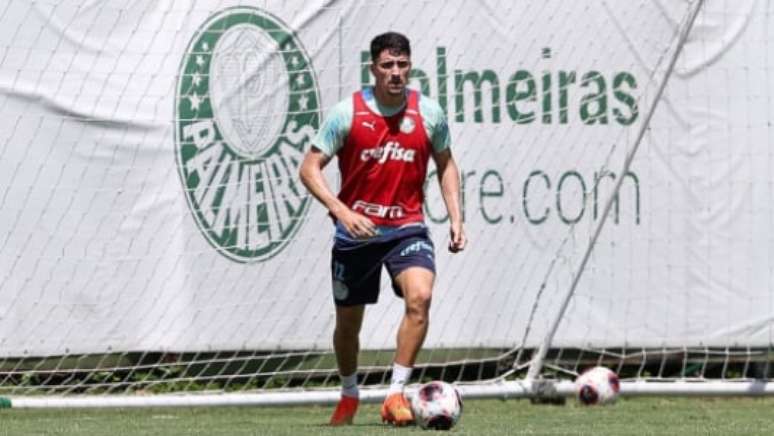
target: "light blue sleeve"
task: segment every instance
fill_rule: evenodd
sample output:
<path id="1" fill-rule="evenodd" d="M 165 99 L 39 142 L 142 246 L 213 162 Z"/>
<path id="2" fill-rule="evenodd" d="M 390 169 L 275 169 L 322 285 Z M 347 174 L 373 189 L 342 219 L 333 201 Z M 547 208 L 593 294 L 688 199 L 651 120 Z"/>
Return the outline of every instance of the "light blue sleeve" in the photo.
<path id="1" fill-rule="evenodd" d="M 419 102 L 419 109 L 427 135 L 431 142 L 435 152 L 440 152 L 449 148 L 451 144 L 451 139 L 446 115 L 438 103 L 434 100 L 425 96 L 421 96 Z"/>
<path id="2" fill-rule="evenodd" d="M 313 146 L 321 150 L 326 156 L 330 157 L 334 156 L 343 145 L 346 138 L 349 134 L 353 117 L 353 104 L 351 96 L 350 98 L 343 100 L 332 107 L 323 122 L 321 127 L 312 141 Z"/>

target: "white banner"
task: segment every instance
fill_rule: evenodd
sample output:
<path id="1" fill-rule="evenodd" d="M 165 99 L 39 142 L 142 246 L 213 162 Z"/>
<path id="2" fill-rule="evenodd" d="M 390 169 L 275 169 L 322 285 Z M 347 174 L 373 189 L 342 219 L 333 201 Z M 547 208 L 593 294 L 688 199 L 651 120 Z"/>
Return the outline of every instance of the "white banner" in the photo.
<path id="1" fill-rule="evenodd" d="M 369 82 L 366 53 L 372 36 L 392 29 L 412 39 L 413 86 L 440 102 L 449 117 L 454 153 L 462 172 L 465 224 L 471 245 L 462 255 L 447 254 L 448 224 L 433 171 L 428 175 L 426 216 L 436 244 L 438 268 L 427 347 L 506 347 L 538 344 L 557 311 L 617 180 L 624 178 L 619 195 L 554 341 L 555 346 L 765 346 L 771 342 L 774 205 L 772 49 L 767 31 L 774 23 L 765 2 L 707 2 L 699 15 L 628 174 L 620 172 L 676 48 L 677 36 L 693 2 L 522 2 L 331 2 L 147 0 L 34 2 L 11 0 L 0 12 L 0 353 L 12 356 L 143 350 L 330 349 L 334 313 L 329 268 L 332 222 L 297 180 L 298 165 L 328 108 Z M 367 310 L 362 339 L 363 348 L 391 348 L 403 308 L 384 278 L 380 302 Z M 333 163 L 329 174 L 332 186 L 338 182 Z"/>

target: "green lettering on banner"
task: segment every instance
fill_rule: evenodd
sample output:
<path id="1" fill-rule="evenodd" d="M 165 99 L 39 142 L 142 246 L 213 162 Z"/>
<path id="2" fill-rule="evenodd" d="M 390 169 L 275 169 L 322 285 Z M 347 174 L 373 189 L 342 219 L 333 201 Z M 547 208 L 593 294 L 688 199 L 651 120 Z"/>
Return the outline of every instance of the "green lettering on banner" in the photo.
<path id="1" fill-rule="evenodd" d="M 551 124 L 552 120 L 552 97 L 551 86 L 552 82 L 551 77 L 551 71 L 544 71 L 542 78 L 542 120 L 543 124 Z"/>
<path id="2" fill-rule="evenodd" d="M 461 199 L 462 219 L 464 223 L 467 219 L 466 215 L 467 205 L 467 201 L 468 195 L 467 195 L 468 179 L 476 174 L 475 169 L 470 171 L 461 171 L 462 176 L 461 187 Z"/>
<path id="3" fill-rule="evenodd" d="M 592 86 L 596 86 L 596 91 L 592 90 L 592 92 L 583 96 L 581 100 L 580 113 L 582 121 L 586 124 L 607 124 L 607 102 L 606 83 L 604 78 L 598 71 L 590 71 L 583 75 L 580 86 L 586 88 Z"/>
<path id="4" fill-rule="evenodd" d="M 533 75 L 525 70 L 519 70 L 510 77 L 506 90 L 506 104 L 509 115 L 512 120 L 518 124 L 528 124 L 535 120 L 535 115 L 534 111 L 523 111 L 519 109 L 518 103 L 522 101 L 533 102 L 537 102 L 536 85 Z M 519 88 L 523 88 L 522 84 L 527 87 L 524 91 Z"/>
<path id="5" fill-rule="evenodd" d="M 448 118 L 448 80 L 446 58 L 446 52 L 445 47 L 437 47 L 436 52 L 437 75 L 438 85 L 438 101 L 444 113 Z"/>
<path id="6" fill-rule="evenodd" d="M 609 171 L 605 171 L 599 173 L 595 172 L 594 175 L 595 184 L 593 193 L 594 199 L 593 215 L 595 220 L 599 217 L 598 210 L 601 196 L 598 191 L 603 185 L 603 180 L 608 179 L 612 180 L 609 186 L 614 186 L 617 178 L 616 173 Z M 623 176 L 633 181 L 634 192 L 635 224 L 640 225 L 640 197 L 639 178 L 633 172 L 628 172 Z M 620 197 L 621 191 L 613 198 L 614 223 L 618 224 L 620 220 Z M 624 183 L 622 182 L 620 190 L 623 190 Z"/>
<path id="7" fill-rule="evenodd" d="M 550 212 L 550 207 L 545 207 L 543 215 L 539 218 L 533 218 L 532 214 L 530 214 L 527 202 L 530 197 L 529 192 L 529 188 L 533 177 L 540 176 L 545 183 L 547 189 L 551 189 L 551 184 L 550 179 L 547 174 L 540 170 L 536 170 L 531 172 L 523 184 L 522 201 L 522 206 L 524 214 L 528 221 L 532 224 L 541 224 L 547 220 Z"/>
<path id="8" fill-rule="evenodd" d="M 502 219 L 502 215 L 498 215 L 497 217 L 490 217 L 485 204 L 485 199 L 490 198 L 501 198 L 504 194 L 504 188 L 502 179 L 498 172 L 489 169 L 482 177 L 479 192 L 479 198 L 482 215 L 486 222 L 493 224 L 499 223 Z M 496 183 L 494 190 L 487 189 L 488 185 L 487 181 L 490 177 L 494 179 Z"/>
<path id="9" fill-rule="evenodd" d="M 575 72 L 560 71 L 559 76 L 559 122 L 562 124 L 568 124 L 568 91 L 569 85 L 574 84 L 576 80 Z"/>
<path id="10" fill-rule="evenodd" d="M 438 217 L 431 208 L 431 202 L 425 200 L 423 207 L 424 214 L 432 223 L 437 224 L 442 224 L 448 222 L 449 218 L 448 213 L 445 208 L 442 216 Z M 433 170 L 429 171 L 424 183 L 424 191 L 427 192 L 430 182 L 437 180 L 437 172 L 434 168 Z M 438 204 L 443 205 L 443 201 L 434 203 Z"/>
<path id="11" fill-rule="evenodd" d="M 621 105 L 612 108 L 613 120 L 620 125 L 629 126 L 638 118 L 638 107 L 632 91 L 638 88 L 635 76 L 629 72 L 618 72 L 609 79 L 598 71 L 589 71 L 582 74 L 572 70 L 543 70 L 538 73 L 518 68 L 509 78 L 504 89 L 504 103 L 509 119 L 517 124 L 531 124 L 538 118 L 537 111 L 540 111 L 540 123 L 549 125 L 555 122 L 565 126 L 572 121 L 570 113 L 577 113 L 581 122 L 587 125 L 607 126 L 609 122 L 610 90 L 614 102 Z M 450 114 L 446 47 L 438 46 L 435 53 L 435 71 L 419 64 L 413 65 L 409 78 L 410 86 L 418 89 L 425 96 L 433 97 L 433 84 L 437 85 L 437 101 L 450 120 L 461 123 L 470 122 L 481 123 L 486 122 L 501 123 L 501 88 L 497 72 L 486 68 L 479 71 L 454 70 L 453 99 L 453 109 Z M 371 86 L 370 51 L 360 51 L 360 88 Z M 571 111 L 571 93 L 579 78 L 579 87 L 584 93 L 580 95 L 578 107 Z M 466 97 L 472 92 L 473 100 L 472 120 L 466 115 Z M 551 59 L 551 50 L 546 46 L 543 50 L 543 58 Z M 436 73 L 435 83 L 430 75 L 431 70 Z M 489 98 L 484 97 L 485 91 L 489 93 Z"/>
<path id="12" fill-rule="evenodd" d="M 495 72 L 491 70 L 485 70 L 480 75 L 478 72 L 472 71 L 465 73 L 458 70 L 455 73 L 455 120 L 459 122 L 464 122 L 464 90 L 466 81 L 471 83 L 474 89 L 474 121 L 481 124 L 484 120 L 483 109 L 482 83 L 487 82 L 490 84 L 490 88 L 492 104 L 491 109 L 492 110 L 491 121 L 495 123 L 500 122 L 499 91 L 499 84 L 497 76 Z"/>
<path id="13" fill-rule="evenodd" d="M 626 72 L 621 72 L 614 77 L 613 82 L 614 95 L 615 99 L 623 103 L 628 110 L 629 114 L 627 115 L 621 110 L 617 108 L 613 108 L 612 112 L 617 122 L 627 126 L 632 124 L 638 118 L 638 109 L 636 99 L 630 94 L 622 90 L 623 85 L 627 86 L 631 89 L 636 89 L 636 80 L 634 76 Z"/>
<path id="14" fill-rule="evenodd" d="M 556 185 L 545 171 L 538 169 L 530 172 L 521 185 L 521 207 L 523 215 L 530 225 L 543 225 L 555 215 L 562 224 L 574 225 L 586 217 L 596 221 L 600 218 L 598 209 L 607 199 L 600 193 L 616 185 L 616 175 L 611 172 L 593 172 L 594 187 L 592 192 L 587 192 L 587 179 L 577 170 L 564 171 L 557 175 L 558 179 Z M 508 184 L 499 171 L 490 168 L 483 171 L 481 177 L 476 177 L 480 172 L 476 170 L 460 170 L 461 178 L 461 209 L 463 221 L 467 223 L 481 218 L 486 225 L 500 225 L 506 216 L 499 212 L 500 199 L 510 198 L 507 191 Z M 620 223 L 620 212 L 621 204 L 631 206 L 633 225 L 640 225 L 641 209 L 639 179 L 635 172 L 627 172 L 619 194 L 613 200 L 613 220 L 616 225 Z M 450 220 L 441 197 L 436 201 L 426 201 L 423 206 L 424 215 L 432 224 L 446 224 Z M 424 191 L 437 188 L 437 170 L 431 170 L 424 183 Z M 586 215 L 587 197 L 591 200 L 593 194 L 593 203 L 590 213 Z M 510 215 L 510 223 L 516 222 L 515 215 Z M 628 199 L 624 203 L 620 203 L 620 198 Z M 468 200 L 469 196 L 473 198 L 473 205 Z M 554 208 L 556 214 L 551 213 Z"/>
<path id="15" fill-rule="evenodd" d="M 416 68 L 412 68 L 410 74 L 409 79 L 415 79 L 419 82 L 420 88 L 420 92 L 424 95 L 429 97 L 431 94 L 430 85 L 430 81 L 426 73 L 420 69 Z"/>
<path id="16" fill-rule="evenodd" d="M 566 172 L 560 177 L 556 193 L 556 204 L 557 212 L 561 220 L 566 224 L 574 224 L 580 221 L 584 214 L 585 210 L 585 199 L 586 185 L 581 175 L 576 171 L 572 170 Z M 562 206 L 562 202 L 565 180 L 571 177 L 575 178 L 579 183 L 581 188 L 580 203 L 581 207 L 577 216 L 573 218 L 569 218 L 565 217 Z"/>

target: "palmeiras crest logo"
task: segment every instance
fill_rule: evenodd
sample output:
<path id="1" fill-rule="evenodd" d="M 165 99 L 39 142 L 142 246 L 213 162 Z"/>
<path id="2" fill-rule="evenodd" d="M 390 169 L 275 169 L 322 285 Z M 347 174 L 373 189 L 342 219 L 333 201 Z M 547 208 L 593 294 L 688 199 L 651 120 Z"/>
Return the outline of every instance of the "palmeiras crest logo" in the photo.
<path id="1" fill-rule="evenodd" d="M 201 231 L 209 243 L 225 256 L 237 262 L 261 261 L 276 255 L 294 236 L 305 217 L 310 201 L 297 176 L 305 150 L 319 126 L 319 91 L 309 57 L 292 31 L 278 19 L 256 8 L 236 7 L 223 10 L 208 18 L 190 42 L 181 63 L 175 102 L 176 121 L 175 136 L 177 166 L 189 207 Z"/>

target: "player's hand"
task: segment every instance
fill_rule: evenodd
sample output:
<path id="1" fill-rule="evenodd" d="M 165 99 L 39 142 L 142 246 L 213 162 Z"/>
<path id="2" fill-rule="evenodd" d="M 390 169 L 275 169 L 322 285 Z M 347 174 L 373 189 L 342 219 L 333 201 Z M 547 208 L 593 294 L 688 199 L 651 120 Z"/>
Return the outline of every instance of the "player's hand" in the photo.
<path id="1" fill-rule="evenodd" d="M 369 218 L 356 212 L 349 210 L 347 210 L 342 213 L 337 218 L 349 234 L 356 238 L 369 238 L 376 235 L 376 226 Z"/>
<path id="2" fill-rule="evenodd" d="M 465 234 L 463 228 L 462 223 L 452 223 L 450 227 L 450 239 L 448 249 L 451 253 L 456 253 L 462 251 L 465 247 L 467 242 Z"/>

